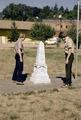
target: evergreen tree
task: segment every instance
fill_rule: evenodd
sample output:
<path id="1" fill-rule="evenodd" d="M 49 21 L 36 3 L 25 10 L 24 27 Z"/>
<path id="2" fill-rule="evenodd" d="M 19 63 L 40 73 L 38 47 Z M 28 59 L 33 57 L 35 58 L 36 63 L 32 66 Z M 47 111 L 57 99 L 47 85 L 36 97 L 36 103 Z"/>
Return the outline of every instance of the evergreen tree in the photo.
<path id="1" fill-rule="evenodd" d="M 55 31 L 54 29 L 47 25 L 43 24 L 39 23 L 41 24 L 37 23 L 35 24 L 34 24 L 31 30 L 31 33 L 30 34 L 33 40 L 34 39 L 44 41 L 47 39 L 52 37 Z"/>
<path id="2" fill-rule="evenodd" d="M 18 39 L 19 35 L 19 33 L 16 26 L 15 22 L 12 23 L 11 31 L 9 35 L 9 38 L 11 42 L 14 41 L 14 42 Z"/>

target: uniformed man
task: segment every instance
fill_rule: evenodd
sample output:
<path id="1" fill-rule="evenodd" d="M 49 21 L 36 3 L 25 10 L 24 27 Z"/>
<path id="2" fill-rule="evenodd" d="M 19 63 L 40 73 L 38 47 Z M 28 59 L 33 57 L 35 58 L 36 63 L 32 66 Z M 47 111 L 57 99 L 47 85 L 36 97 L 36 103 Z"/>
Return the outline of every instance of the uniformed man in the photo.
<path id="1" fill-rule="evenodd" d="M 25 35 L 21 34 L 20 35 L 18 39 L 15 43 L 15 52 L 16 50 L 15 58 L 16 62 L 14 71 L 12 79 L 14 82 L 15 80 L 17 84 L 22 84 L 23 83 L 22 79 L 23 65 L 23 45 L 22 41 L 25 39 Z"/>
<path id="2" fill-rule="evenodd" d="M 66 32 L 62 32 L 59 34 L 59 38 L 62 38 L 64 41 L 64 45 L 65 59 L 65 67 L 66 75 L 66 79 L 64 83 L 66 83 L 63 85 L 65 85 L 68 86 L 66 85 L 71 86 L 72 84 L 72 80 L 71 76 L 72 72 L 72 65 L 74 58 L 74 44 L 72 39 L 68 36 L 67 37 L 67 33 Z"/>

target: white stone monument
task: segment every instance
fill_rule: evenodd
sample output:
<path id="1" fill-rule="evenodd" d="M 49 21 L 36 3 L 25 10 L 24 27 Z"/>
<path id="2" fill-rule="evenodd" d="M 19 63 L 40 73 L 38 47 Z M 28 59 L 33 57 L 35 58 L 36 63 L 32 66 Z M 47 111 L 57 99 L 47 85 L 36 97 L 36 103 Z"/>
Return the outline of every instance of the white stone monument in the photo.
<path id="1" fill-rule="evenodd" d="M 45 60 L 45 54 L 44 43 L 41 41 L 38 46 L 36 60 L 36 62 L 34 66 L 34 70 L 30 78 L 30 82 L 31 81 L 35 84 L 45 83 L 46 84 L 51 83 L 51 81 L 47 72 L 47 66 Z"/>

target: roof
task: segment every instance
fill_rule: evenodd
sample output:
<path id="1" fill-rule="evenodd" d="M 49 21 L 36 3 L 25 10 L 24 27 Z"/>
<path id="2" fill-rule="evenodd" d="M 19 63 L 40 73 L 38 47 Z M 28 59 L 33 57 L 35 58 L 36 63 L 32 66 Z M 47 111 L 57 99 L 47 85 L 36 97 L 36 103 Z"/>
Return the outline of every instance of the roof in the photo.
<path id="1" fill-rule="evenodd" d="M 35 22 L 31 22 L 25 21 L 27 22 L 23 21 L 18 21 L 4 20 L 0 20 L 0 29 L 11 29 L 13 21 L 14 22 L 15 22 L 17 29 L 26 30 L 30 30 L 32 26 L 34 23 Z"/>
<path id="2" fill-rule="evenodd" d="M 24 21 L 19 21 L 5 20 L 0 20 L 0 29 L 11 29 L 13 21 L 14 22 L 15 22 L 17 29 L 22 30 L 29 30 L 33 27 L 31 26 L 36 22 Z M 49 25 L 57 30 L 61 29 L 59 28 L 60 26 L 60 21 L 58 20 L 43 20 L 42 23 Z M 68 27 L 74 23 L 76 24 L 76 21 L 67 20 L 63 20 L 61 21 L 62 29 L 66 29 L 66 26 L 68 26 Z M 80 23 L 80 29 L 81 27 L 81 21 Z"/>

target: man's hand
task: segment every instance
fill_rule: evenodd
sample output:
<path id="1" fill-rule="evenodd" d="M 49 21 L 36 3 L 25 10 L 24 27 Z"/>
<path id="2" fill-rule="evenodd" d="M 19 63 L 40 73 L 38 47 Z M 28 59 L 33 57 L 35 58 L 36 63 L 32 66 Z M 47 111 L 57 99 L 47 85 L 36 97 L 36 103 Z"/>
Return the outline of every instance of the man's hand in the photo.
<path id="1" fill-rule="evenodd" d="M 22 58 L 20 56 L 20 62 L 23 62 Z"/>
<path id="2" fill-rule="evenodd" d="M 66 59 L 65 64 L 68 64 L 68 59 Z"/>

